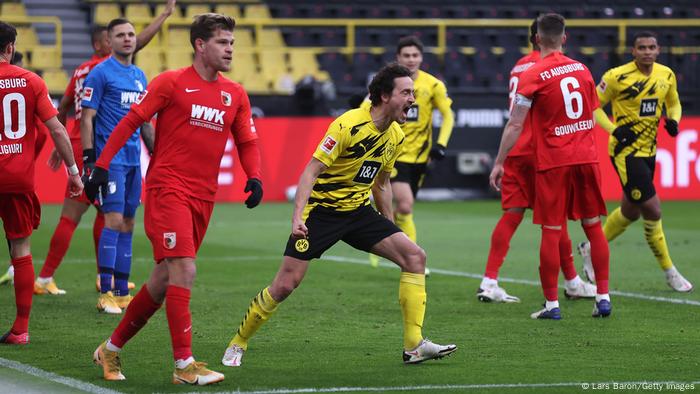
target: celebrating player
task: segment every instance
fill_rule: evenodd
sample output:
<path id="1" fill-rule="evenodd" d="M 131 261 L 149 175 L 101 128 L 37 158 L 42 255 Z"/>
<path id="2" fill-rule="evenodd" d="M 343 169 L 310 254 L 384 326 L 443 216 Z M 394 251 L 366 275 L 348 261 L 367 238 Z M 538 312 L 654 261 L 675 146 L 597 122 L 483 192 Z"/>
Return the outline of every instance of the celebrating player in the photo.
<path id="1" fill-rule="evenodd" d="M 395 203 L 395 223 L 413 242 L 417 243 L 417 232 L 413 217 L 413 208 L 416 196 L 423 182 L 429 161 L 444 159 L 446 148 L 455 122 L 451 107 L 452 100 L 448 96 L 445 84 L 434 76 L 420 69 L 423 58 L 423 44 L 416 36 L 407 36 L 400 39 L 397 45 L 396 59 L 399 64 L 409 69 L 414 82 L 415 102 L 409 111 L 406 121 L 401 127 L 405 135 L 405 140 L 390 180 Z M 438 109 L 442 116 L 442 123 L 436 143 L 433 145 L 432 113 L 434 109 Z M 375 267 L 378 263 L 376 256 L 370 255 L 370 261 Z M 370 105 L 368 100 L 362 104 L 368 109 Z M 426 275 L 429 275 L 429 270 L 426 266 Z"/>
<path id="2" fill-rule="evenodd" d="M 511 295 L 498 285 L 498 274 L 509 248 L 510 241 L 522 220 L 525 209 L 534 207 L 535 173 L 535 155 L 529 116 L 523 122 L 523 130 L 515 145 L 505 160 L 503 177 L 501 183 L 501 200 L 504 213 L 493 231 L 485 273 L 477 293 L 477 298 L 484 302 L 520 302 L 519 298 Z M 561 268 L 565 278 L 565 295 L 570 298 L 586 297 L 591 299 L 596 293 L 595 286 L 581 280 L 576 271 L 573 260 L 571 240 L 568 235 L 566 223 L 563 223 L 562 234 L 559 245 L 560 250 Z M 534 50 L 517 61 L 510 74 L 509 108 L 512 109 L 514 96 L 519 85 L 520 75 L 540 59 L 539 47 L 536 42 L 537 22 L 533 21 L 530 28 L 530 40 Z"/>
<path id="3" fill-rule="evenodd" d="M 328 249 L 341 240 L 358 249 L 374 253 L 395 262 L 401 269 L 399 296 L 404 325 L 404 363 L 416 363 L 445 356 L 457 350 L 455 345 L 442 346 L 423 338 L 421 330 L 423 323 L 426 299 L 424 270 L 426 258 L 425 252 L 406 236 L 392 221 L 392 195 L 389 179 L 404 142 L 404 135 L 397 123 L 404 123 L 415 101 L 410 69 L 396 64 L 383 67 L 375 76 L 369 86 L 371 109 L 363 107 L 346 112 L 333 122 L 301 175 L 298 185 L 292 222 L 292 233 L 289 237 L 281 266 L 274 280 L 253 299 L 235 335 L 225 352 L 222 363 L 228 366 L 240 366 L 250 338 L 302 281 L 311 259 L 318 258 Z M 372 208 L 368 199 L 371 190 L 379 213 Z"/>
<path id="4" fill-rule="evenodd" d="M 65 294 L 65 290 L 58 288 L 53 277 L 68 250 L 73 234 L 83 215 L 90 206 L 89 202 L 83 194 L 77 197 L 70 197 L 67 190 L 64 200 L 60 218 L 50 242 L 49 250 L 43 266 L 34 286 L 34 294 L 45 294 L 58 295 Z M 81 172 L 83 167 L 82 156 L 82 148 L 80 132 L 80 122 L 82 106 L 82 95 L 84 82 L 87 76 L 95 66 L 108 58 L 112 51 L 106 27 L 98 26 L 92 29 L 91 38 L 94 54 L 89 60 L 83 63 L 75 69 L 58 108 L 58 119 L 66 126 L 66 119 L 69 108 L 73 105 L 75 112 L 75 122 L 69 136 L 70 136 L 76 162 Z M 136 52 L 146 46 L 159 30 L 164 21 L 171 15 L 175 6 L 175 0 L 169 0 L 161 14 L 140 33 L 136 37 Z M 99 241 L 104 225 L 104 215 L 98 208 L 93 227 L 93 237 L 96 256 L 99 252 Z M 50 163 L 56 164 L 58 158 L 55 149 L 50 157 Z M 98 273 L 97 289 L 100 290 L 99 271 Z M 129 282 L 128 289 L 133 288 L 133 283 Z"/>
<path id="5" fill-rule="evenodd" d="M 204 385 L 224 380 L 224 375 L 207 369 L 204 363 L 195 361 L 191 349 L 192 324 L 189 303 L 196 270 L 195 257 L 204 237 L 214 205 L 220 163 L 229 134 L 233 135 L 243 169 L 249 177 L 244 190 L 251 193 L 245 204 L 251 209 L 261 202 L 263 192 L 260 177 L 260 155 L 247 92 L 239 85 L 225 78 L 218 72 L 231 70 L 234 20 L 227 16 L 208 13 L 197 16 L 191 26 L 190 40 L 195 52 L 193 66 L 164 73 L 155 78 L 114 130 L 100 156 L 87 184 L 86 194 L 91 199 L 108 189 L 110 162 L 136 129 L 157 113 L 156 141 L 146 180 L 144 229 L 152 245 L 156 264 L 148 281 L 134 297 L 120 323 L 109 339 L 98 347 L 94 354 L 94 361 L 102 366 L 105 380 L 123 380 L 119 355 L 122 348 L 146 323 L 165 301 L 175 362 L 173 383 Z"/>
<path id="6" fill-rule="evenodd" d="M 10 241 L 12 263 L 14 270 L 15 291 L 17 314 L 12 328 L 0 338 L 0 343 L 13 344 L 29 344 L 28 324 L 32 301 L 34 274 L 29 238 L 34 229 L 38 228 L 41 214 L 40 204 L 34 190 L 34 171 L 37 118 L 47 126 L 61 157 L 67 165 L 71 192 L 76 195 L 82 192 L 83 187 L 66 131 L 56 117 L 57 112 L 51 102 L 46 85 L 36 74 L 19 67 L 9 64 L 15 50 L 17 31 L 13 26 L 0 21 L 0 96 L 2 100 L 0 136 L 0 183 L 2 187 L 0 194 L 0 219 L 2 219 L 6 238 Z"/>
<path id="7" fill-rule="evenodd" d="M 612 310 L 608 290 L 609 250 L 602 231 L 599 216 L 607 213 L 600 189 L 600 176 L 593 132 L 593 111 L 599 105 L 592 76 L 584 65 L 563 55 L 560 50 L 566 38 L 564 17 L 549 13 L 537 18 L 537 42 L 541 50 L 541 59 L 521 75 L 514 99 L 511 117 L 505 128 L 494 167 L 490 175 L 490 184 L 497 189 L 501 187 L 506 157 L 518 140 L 528 115 L 535 146 L 536 158 L 534 222 L 543 226 L 540 250 L 540 277 L 546 302 L 544 308 L 530 315 L 535 319 L 561 319 L 558 298 L 558 273 L 560 262 L 560 242 L 567 217 L 572 220 L 582 219 L 583 229 L 592 245 L 592 264 L 598 278 L 593 317 L 608 317 Z"/>
<path id="8" fill-rule="evenodd" d="M 100 204 L 105 217 L 105 225 L 100 236 L 98 255 L 98 262 L 100 274 L 100 294 L 96 308 L 104 313 L 119 314 L 131 301 L 128 286 L 128 280 L 131 269 L 132 243 L 135 211 L 140 203 L 141 189 L 140 146 L 139 136 L 142 130 L 146 146 L 153 146 L 153 132 L 150 120 L 146 120 L 118 153 L 110 165 L 109 188 Z M 119 18 L 111 21 L 107 27 L 112 56 L 94 67 L 85 80 L 82 98 L 82 111 L 80 123 L 81 141 L 83 147 L 84 173 L 89 175 L 94 165 L 96 156 L 102 151 L 107 140 L 115 126 L 126 114 L 146 86 L 146 77 L 142 70 L 131 63 L 136 46 L 134 27 L 129 21 Z"/>
<path id="9" fill-rule="evenodd" d="M 624 191 L 620 207 L 616 208 L 608 217 L 603 228 L 607 241 L 612 241 L 625 231 L 627 227 L 641 216 L 644 221 L 644 233 L 647 243 L 664 271 L 668 285 L 677 292 L 690 292 L 694 286 L 680 274 L 671 260 L 661 221 L 661 204 L 653 183 L 655 164 L 657 131 L 662 112 L 662 106 L 666 106 L 665 130 L 674 138 L 677 134 L 682 111 L 674 72 L 668 67 L 655 62 L 660 50 L 655 33 L 646 31 L 635 34 L 632 51 L 633 61 L 606 72 L 597 88 L 600 106 L 595 112 L 596 120 L 611 136 L 609 140 L 609 155 L 618 175 Z M 577 247 L 584 260 L 584 265 L 592 280 L 596 280 L 590 269 L 590 243 L 584 241 Z M 614 123 L 610 121 L 602 108 L 611 101 Z"/>

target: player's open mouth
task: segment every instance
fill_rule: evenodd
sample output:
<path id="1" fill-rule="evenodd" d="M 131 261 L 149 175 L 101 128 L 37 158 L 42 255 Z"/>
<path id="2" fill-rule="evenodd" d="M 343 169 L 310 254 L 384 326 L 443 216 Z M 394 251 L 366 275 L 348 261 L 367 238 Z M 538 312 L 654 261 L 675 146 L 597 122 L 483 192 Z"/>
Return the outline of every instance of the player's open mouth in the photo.
<path id="1" fill-rule="evenodd" d="M 404 106 L 403 110 L 402 110 L 405 115 L 407 115 L 409 111 L 411 106 L 410 105 L 405 107 Z"/>

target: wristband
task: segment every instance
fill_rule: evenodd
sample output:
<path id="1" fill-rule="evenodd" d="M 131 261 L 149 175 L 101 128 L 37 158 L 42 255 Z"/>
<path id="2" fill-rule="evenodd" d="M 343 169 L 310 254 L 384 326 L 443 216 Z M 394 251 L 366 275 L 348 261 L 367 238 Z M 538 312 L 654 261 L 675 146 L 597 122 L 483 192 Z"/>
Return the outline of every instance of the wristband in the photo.
<path id="1" fill-rule="evenodd" d="M 70 166 L 67 166 L 67 168 L 69 175 L 73 176 L 74 175 L 78 175 L 79 173 L 79 171 L 77 166 L 74 162 L 74 164 Z"/>

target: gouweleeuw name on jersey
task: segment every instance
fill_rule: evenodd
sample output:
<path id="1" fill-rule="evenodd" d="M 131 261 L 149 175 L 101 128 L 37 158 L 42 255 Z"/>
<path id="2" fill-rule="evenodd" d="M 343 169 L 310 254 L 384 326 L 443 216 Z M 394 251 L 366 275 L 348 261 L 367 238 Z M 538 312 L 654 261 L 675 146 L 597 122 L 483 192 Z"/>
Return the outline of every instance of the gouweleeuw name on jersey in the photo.
<path id="1" fill-rule="evenodd" d="M 379 131 L 372 121 L 369 110 L 365 108 L 357 108 L 349 111 L 340 116 L 330 125 L 326 134 L 312 156 L 329 167 L 317 178 L 304 213 L 304 219 L 313 207 L 318 205 L 339 211 L 350 211 L 369 203 L 370 188 L 381 171 L 391 172 L 404 142 L 404 133 L 395 121 L 386 131 Z"/>
<path id="2" fill-rule="evenodd" d="M 445 84 L 431 74 L 418 70 L 416 79 L 414 81 L 414 88 L 415 104 L 410 108 L 406 121 L 401 127 L 405 135 L 405 140 L 401 154 L 396 161 L 407 163 L 426 163 L 432 144 L 432 136 L 433 132 L 432 121 L 433 109 L 441 107 L 450 109 L 452 101 L 448 96 Z M 370 108 L 370 102 L 366 100 L 362 103 L 362 108 Z"/>
<path id="3" fill-rule="evenodd" d="M 614 121 L 617 126 L 631 123 L 633 131 L 638 135 L 637 141 L 630 147 L 623 150 L 624 155 L 634 152 L 636 157 L 648 157 L 656 155 L 656 138 L 658 126 L 664 103 L 668 107 L 670 102 L 677 102 L 678 98 L 675 75 L 671 69 L 655 62 L 650 76 L 642 74 L 633 61 L 621 66 L 611 69 L 605 73 L 597 88 L 601 108 L 612 100 L 612 109 Z M 612 135 L 609 140 L 609 155 L 613 155 L 618 141 Z"/>

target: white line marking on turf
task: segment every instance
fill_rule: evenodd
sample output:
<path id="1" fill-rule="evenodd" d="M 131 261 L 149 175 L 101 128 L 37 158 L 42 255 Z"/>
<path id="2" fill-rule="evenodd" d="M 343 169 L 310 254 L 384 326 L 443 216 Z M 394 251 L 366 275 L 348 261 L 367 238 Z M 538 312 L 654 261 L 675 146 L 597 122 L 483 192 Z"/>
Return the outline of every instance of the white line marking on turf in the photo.
<path id="1" fill-rule="evenodd" d="M 687 305 L 700 306 L 700 301 L 667 297 L 652 296 L 643 294 L 618 291 L 612 290 L 609 294 L 623 297 L 641 299 L 645 300 Z M 430 267 L 431 273 L 436 273 L 451 276 L 465 277 L 477 279 L 482 279 L 483 275 L 474 273 L 447 270 Z M 321 259 L 326 260 L 349 263 L 353 264 L 368 265 L 368 261 L 364 259 L 353 258 L 337 256 L 326 256 Z M 499 277 L 499 281 L 513 283 L 535 286 L 540 286 L 540 282 L 536 281 L 510 278 L 504 277 Z M 397 268 L 396 264 L 385 262 L 380 262 L 380 266 L 387 268 Z M 562 285 L 560 288 L 564 288 Z"/>
<path id="2" fill-rule="evenodd" d="M 75 379 L 58 375 L 54 373 L 43 370 L 39 368 L 24 364 L 16 361 L 0 358 L 0 366 L 11 369 L 33 376 L 70 387 L 85 392 L 96 394 L 121 394 L 120 392 L 98 386 Z"/>
<path id="3" fill-rule="evenodd" d="M 340 387 L 318 388 L 307 388 L 289 389 L 285 388 L 253 391 L 236 391 L 216 392 L 216 394 L 286 394 L 319 393 L 364 392 L 405 391 L 466 390 L 489 389 L 536 388 L 576 387 L 586 389 L 595 385 L 612 387 L 616 384 L 625 390 L 651 390 L 655 387 L 657 387 L 655 391 L 659 391 L 658 387 L 668 390 L 673 390 L 676 385 L 693 385 L 700 384 L 700 382 L 688 382 L 666 381 L 657 382 L 645 381 L 638 381 L 636 382 L 576 382 L 554 383 L 524 383 L 502 384 L 471 384 L 437 385 L 404 386 L 386 387 Z M 198 391 L 184 394 L 199 394 Z M 642 387 L 649 387 L 645 389 Z"/>

